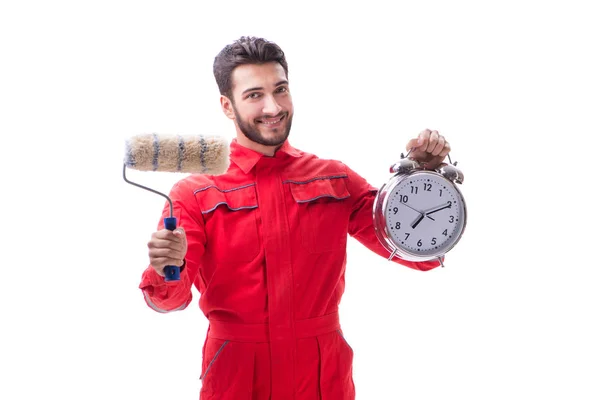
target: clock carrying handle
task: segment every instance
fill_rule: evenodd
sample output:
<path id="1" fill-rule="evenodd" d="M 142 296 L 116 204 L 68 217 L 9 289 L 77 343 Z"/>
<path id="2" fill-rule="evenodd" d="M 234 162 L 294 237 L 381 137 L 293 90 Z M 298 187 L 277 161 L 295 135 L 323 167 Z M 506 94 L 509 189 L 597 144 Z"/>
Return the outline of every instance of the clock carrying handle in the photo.
<path id="1" fill-rule="evenodd" d="M 415 148 L 411 148 L 406 155 L 405 157 L 403 153 L 401 153 L 401 159 L 403 158 L 407 158 L 414 149 Z M 447 155 L 447 156 L 449 163 L 450 164 L 456 166 L 458 162 L 452 163 L 449 152 Z"/>
<path id="2" fill-rule="evenodd" d="M 458 184 L 462 184 L 464 180 L 464 175 L 460 169 L 456 166 L 457 162 L 452 163 L 449 153 L 447 156 L 449 164 L 441 163 L 435 170 L 451 182 Z M 401 160 L 390 167 L 390 173 L 406 173 L 416 169 L 424 169 L 422 163 L 416 161 L 408 158 L 410 154 L 415 148 L 411 148 L 405 157 L 401 152 Z"/>

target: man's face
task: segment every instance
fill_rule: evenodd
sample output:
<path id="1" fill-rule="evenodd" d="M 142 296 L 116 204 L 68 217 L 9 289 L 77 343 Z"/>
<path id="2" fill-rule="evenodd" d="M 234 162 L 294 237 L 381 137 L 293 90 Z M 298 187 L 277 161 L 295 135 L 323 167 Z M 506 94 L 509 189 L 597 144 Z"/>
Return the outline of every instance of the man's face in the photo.
<path id="1" fill-rule="evenodd" d="M 259 65 L 250 64 L 242 65 L 234 69 L 232 76 L 232 105 L 234 120 L 237 128 L 246 138 L 255 143 L 265 146 L 278 146 L 284 143 L 290 132 L 293 114 L 293 105 L 288 83 L 283 67 L 277 61 Z"/>

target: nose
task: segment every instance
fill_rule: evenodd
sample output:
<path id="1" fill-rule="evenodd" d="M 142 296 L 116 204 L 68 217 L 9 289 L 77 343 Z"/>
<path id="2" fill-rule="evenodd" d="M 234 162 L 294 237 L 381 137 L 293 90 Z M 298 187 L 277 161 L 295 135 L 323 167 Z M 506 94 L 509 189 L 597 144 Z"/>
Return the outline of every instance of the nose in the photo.
<path id="1" fill-rule="evenodd" d="M 263 114 L 273 116 L 279 114 L 282 109 L 282 107 L 281 107 L 273 96 L 265 96 L 264 98 L 263 111 L 262 109 Z"/>

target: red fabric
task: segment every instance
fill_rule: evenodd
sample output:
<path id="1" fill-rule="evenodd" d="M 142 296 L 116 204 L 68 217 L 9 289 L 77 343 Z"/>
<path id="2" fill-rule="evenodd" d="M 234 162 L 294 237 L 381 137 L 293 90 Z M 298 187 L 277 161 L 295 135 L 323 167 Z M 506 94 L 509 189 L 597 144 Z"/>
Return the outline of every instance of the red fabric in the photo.
<path id="1" fill-rule="evenodd" d="M 336 316 L 345 285 L 346 245 L 348 234 L 376 253 L 387 258 L 389 254 L 378 241 L 373 227 L 372 210 L 377 190 L 341 162 L 321 159 L 293 148 L 288 142 L 272 157 L 264 156 L 240 145 L 234 140 L 231 145 L 231 166 L 226 174 L 218 176 L 192 175 L 177 183 L 170 194 L 179 226 L 185 227 L 188 241 L 186 264 L 179 282 L 166 282 L 150 267 L 144 272 L 140 286 L 150 307 L 158 311 L 165 312 L 185 308 L 192 299 L 191 284 L 201 293 L 199 306 L 209 321 L 209 328 L 203 350 L 203 381 L 200 399 L 239 400 L 349 400 L 355 398 L 352 370 L 353 351 L 343 337 Z M 395 258 L 395 262 L 418 270 L 429 270 L 438 266 L 438 262 L 408 262 Z M 162 216 L 168 216 L 168 206 Z"/>

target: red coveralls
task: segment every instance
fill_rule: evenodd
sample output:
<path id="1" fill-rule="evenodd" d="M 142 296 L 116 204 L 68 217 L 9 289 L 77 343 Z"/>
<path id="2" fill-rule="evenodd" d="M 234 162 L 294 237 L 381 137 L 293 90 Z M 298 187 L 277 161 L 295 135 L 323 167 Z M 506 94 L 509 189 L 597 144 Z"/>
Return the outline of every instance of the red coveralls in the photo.
<path id="1" fill-rule="evenodd" d="M 240 145 L 234 139 L 231 144 L 230 167 L 226 174 L 218 176 L 192 175 L 177 183 L 171 191 L 175 217 L 187 233 L 188 251 L 180 281 L 167 283 L 150 267 L 144 272 L 140 286 L 149 306 L 160 313 L 185 309 L 192 300 L 191 285 L 195 285 L 201 294 L 199 306 L 210 322 L 203 351 L 201 400 L 350 400 L 355 398 L 352 370 L 353 351 L 343 337 L 338 318 L 338 307 L 345 287 L 346 244 L 348 233 L 373 251 L 387 258 L 389 254 L 376 238 L 372 218 L 373 203 L 377 190 L 341 162 L 321 159 L 293 148 L 287 141 L 273 157 L 264 156 Z M 396 258 L 396 262 L 420 270 L 429 270 L 439 265 L 437 261 L 416 263 L 403 261 Z M 168 216 L 168 207 L 162 216 Z"/>

